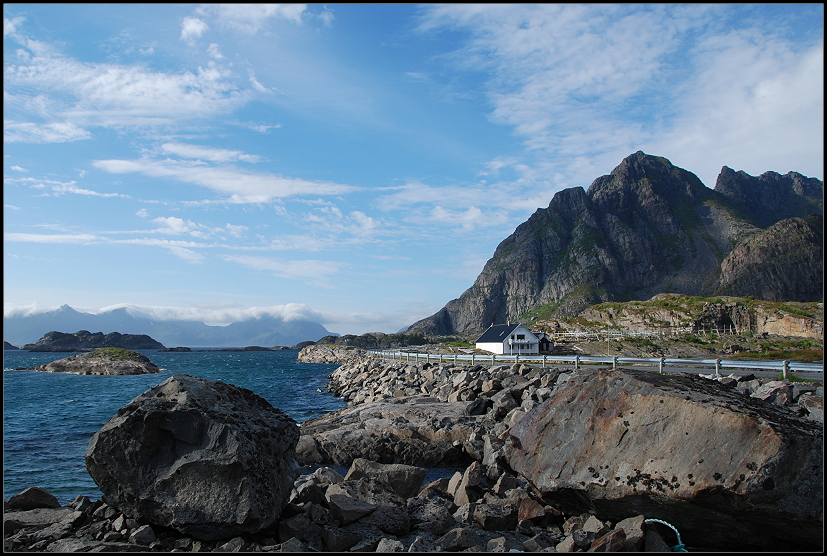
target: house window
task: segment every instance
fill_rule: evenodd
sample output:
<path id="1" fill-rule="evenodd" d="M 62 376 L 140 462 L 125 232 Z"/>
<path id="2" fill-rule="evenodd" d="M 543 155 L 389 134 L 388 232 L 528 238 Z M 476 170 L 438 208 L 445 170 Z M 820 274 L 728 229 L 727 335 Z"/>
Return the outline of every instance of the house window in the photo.
<path id="1" fill-rule="evenodd" d="M 525 335 L 523 334 L 518 334 L 517 337 L 518 340 L 525 340 Z"/>

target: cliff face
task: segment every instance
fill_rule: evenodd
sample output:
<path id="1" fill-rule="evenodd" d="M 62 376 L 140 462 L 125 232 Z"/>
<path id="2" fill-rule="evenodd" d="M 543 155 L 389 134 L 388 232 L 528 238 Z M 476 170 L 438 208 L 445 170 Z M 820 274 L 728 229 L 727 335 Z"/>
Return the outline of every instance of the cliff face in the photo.
<path id="1" fill-rule="evenodd" d="M 547 315 L 573 316 L 594 303 L 650 298 L 658 293 L 752 295 L 756 292 L 775 292 L 773 299 L 808 300 L 821 296 L 823 265 L 823 234 L 811 231 L 820 225 L 814 219 L 784 223 L 783 219 L 823 213 L 823 182 L 791 172 L 783 177 L 771 171 L 756 178 L 724 167 L 715 190 L 705 187 L 694 174 L 672 165 L 667 159 L 638 152 L 624 159 L 610 174 L 596 179 L 586 192 L 580 187 L 557 192 L 546 209 L 539 209 L 499 245 L 472 287 L 432 316 L 415 323 L 408 332 L 443 334 L 480 332 L 493 323 L 513 322 L 542 307 Z M 777 229 L 797 229 L 793 243 L 779 242 L 771 253 L 755 248 L 728 256 L 750 238 L 766 236 L 761 246 L 778 237 L 792 240 L 793 236 Z M 778 262 L 776 270 L 766 270 L 759 281 L 746 278 L 767 261 L 764 255 Z M 811 259 L 806 268 L 786 276 L 782 272 L 791 262 Z M 776 230 L 762 230 L 772 224 Z"/>

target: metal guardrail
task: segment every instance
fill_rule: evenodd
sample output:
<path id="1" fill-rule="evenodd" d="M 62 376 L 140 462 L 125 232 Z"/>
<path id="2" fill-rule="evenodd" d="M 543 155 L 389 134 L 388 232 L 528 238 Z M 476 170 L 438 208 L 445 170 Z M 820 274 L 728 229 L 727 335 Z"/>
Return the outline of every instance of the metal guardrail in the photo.
<path id="1" fill-rule="evenodd" d="M 786 360 L 782 361 L 760 361 L 720 359 L 672 358 L 639 358 L 612 356 L 578 356 L 532 355 L 439 354 L 378 350 L 368 350 L 372 356 L 388 359 L 410 361 L 437 361 L 441 363 L 466 362 L 471 364 L 524 363 L 541 363 L 542 365 L 558 363 L 573 363 L 577 369 L 580 364 L 599 363 L 609 363 L 615 368 L 620 364 L 645 365 L 658 366 L 661 371 L 667 366 L 683 366 L 714 367 L 716 375 L 720 375 L 720 370 L 725 368 L 742 369 L 754 369 L 778 371 L 786 378 L 787 372 L 794 371 L 824 373 L 824 363 L 805 363 Z"/>

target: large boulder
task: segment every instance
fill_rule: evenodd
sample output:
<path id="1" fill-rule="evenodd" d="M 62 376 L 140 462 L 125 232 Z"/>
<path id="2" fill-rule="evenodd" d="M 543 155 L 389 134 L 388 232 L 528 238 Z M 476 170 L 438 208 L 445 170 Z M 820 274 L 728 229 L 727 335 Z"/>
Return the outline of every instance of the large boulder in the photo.
<path id="1" fill-rule="evenodd" d="M 251 391 L 231 385 L 183 375 L 175 375 L 137 397 L 124 407 L 91 438 L 86 455 L 86 467 L 104 495 L 105 501 L 135 520 L 168 527 L 204 540 L 213 540 L 245 533 L 255 533 L 273 524 L 287 503 L 293 483 L 299 471 L 294 452 L 300 431 L 294 421 Z"/>
<path id="2" fill-rule="evenodd" d="M 584 370 L 576 374 L 511 429 L 507 450 L 509 464 L 541 491 L 548 502 L 570 512 L 589 511 L 612 521 L 639 514 L 665 520 L 676 526 L 687 544 L 720 548 L 736 546 L 772 547 L 777 546 L 822 547 L 823 534 L 823 425 L 803 418 L 786 408 L 721 387 L 718 382 L 690 375 L 665 375 L 635 370 Z"/>

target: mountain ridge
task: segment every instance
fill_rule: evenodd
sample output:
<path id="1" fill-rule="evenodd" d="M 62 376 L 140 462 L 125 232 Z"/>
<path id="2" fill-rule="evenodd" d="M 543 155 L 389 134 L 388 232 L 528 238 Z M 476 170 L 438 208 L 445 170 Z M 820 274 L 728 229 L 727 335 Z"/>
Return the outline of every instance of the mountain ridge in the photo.
<path id="1" fill-rule="evenodd" d="M 272 346 L 291 346 L 307 340 L 315 341 L 332 333 L 320 324 L 303 320 L 286 321 L 275 317 L 262 317 L 232 323 L 226 326 L 212 326 L 198 321 L 153 319 L 131 315 L 124 307 L 98 314 L 85 313 L 77 311 L 68 305 L 63 305 L 55 310 L 23 316 L 4 317 L 4 340 L 14 345 L 22 345 L 35 342 L 49 332 L 56 331 L 71 333 L 82 330 L 93 331 L 115 331 L 125 334 L 146 334 L 167 346 L 212 347 L 233 347 L 253 345 Z"/>
<path id="2" fill-rule="evenodd" d="M 759 297 L 756 293 L 777 290 L 776 298 L 813 302 L 823 287 L 823 234 L 802 232 L 796 236 L 800 262 L 812 254 L 815 271 L 804 273 L 795 280 L 811 280 L 809 286 L 768 280 L 783 274 L 783 268 L 765 272 L 763 280 L 734 280 L 749 274 L 735 269 L 779 266 L 780 262 L 732 253 L 741 245 L 787 218 L 801 218 L 813 214 L 823 219 L 823 182 L 791 172 L 784 176 L 770 171 L 756 177 L 724 167 L 714 189 L 707 188 L 695 174 L 671 164 L 668 159 L 639 151 L 625 158 L 609 175 L 596 178 L 587 190 L 579 186 L 556 193 L 546 208 L 540 208 L 500 243 L 472 286 L 433 315 L 414 323 L 407 331 L 434 335 L 479 332 L 493 323 L 514 322 L 538 306 L 552 305 L 559 316 L 574 316 L 587 307 L 602 302 L 648 299 L 659 293 L 702 295 L 726 294 Z M 799 223 L 800 230 L 818 225 L 813 221 L 812 226 Z M 786 252 L 787 247 L 778 245 L 775 252 Z M 757 198 L 760 211 L 749 203 Z"/>

